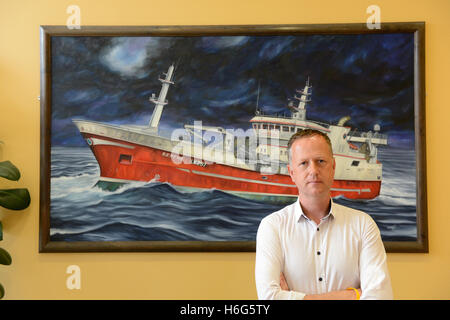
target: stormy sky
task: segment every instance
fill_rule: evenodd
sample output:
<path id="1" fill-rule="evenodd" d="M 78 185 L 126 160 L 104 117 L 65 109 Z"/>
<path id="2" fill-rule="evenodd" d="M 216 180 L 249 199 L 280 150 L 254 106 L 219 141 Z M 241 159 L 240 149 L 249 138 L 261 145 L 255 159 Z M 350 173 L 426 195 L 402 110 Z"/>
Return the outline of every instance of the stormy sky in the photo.
<path id="1" fill-rule="evenodd" d="M 288 101 L 293 98 L 296 89 L 303 89 L 308 76 L 312 85 L 312 96 L 307 111 L 307 119 L 336 124 L 343 116 L 350 116 L 351 120 L 345 124 L 363 131 L 373 130 L 373 124 L 379 124 L 382 132 L 390 135 L 390 145 L 412 147 L 414 139 L 414 45 L 413 34 L 390 34 L 338 35 L 186 37 L 52 37 L 52 145 L 85 146 L 84 142 L 71 119 L 84 119 L 117 124 L 148 125 L 154 106 L 148 100 L 152 93 L 159 95 L 161 84 L 158 80 L 173 62 L 177 65 L 174 76 L 175 85 L 170 87 L 167 97 L 169 103 L 164 108 L 160 123 L 160 130 L 183 128 L 184 124 L 201 120 L 204 125 L 248 129 L 250 125 L 248 121 L 254 116 L 258 89 L 260 85 L 259 107 L 267 114 L 289 114 Z"/>

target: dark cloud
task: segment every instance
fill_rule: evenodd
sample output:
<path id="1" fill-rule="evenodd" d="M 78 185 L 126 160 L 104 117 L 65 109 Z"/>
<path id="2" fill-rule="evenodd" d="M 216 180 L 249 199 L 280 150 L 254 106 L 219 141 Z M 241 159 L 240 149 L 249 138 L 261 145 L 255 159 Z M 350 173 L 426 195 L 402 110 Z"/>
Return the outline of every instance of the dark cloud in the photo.
<path id="1" fill-rule="evenodd" d="M 154 107 L 148 100 L 152 93 L 159 94 L 161 84 L 158 80 L 171 64 L 176 62 L 175 85 L 171 86 L 167 98 L 170 102 L 164 109 L 161 122 L 164 128 L 181 128 L 184 124 L 199 120 L 205 125 L 221 126 L 225 128 L 249 128 L 248 122 L 254 114 L 259 84 L 260 88 L 259 106 L 267 113 L 290 113 L 286 107 L 289 98 L 293 98 L 296 89 L 302 89 L 308 77 L 313 85 L 311 102 L 308 108 L 307 118 L 334 124 L 343 116 L 351 116 L 348 124 L 363 130 L 371 130 L 374 124 L 379 124 L 383 132 L 395 134 L 402 141 L 412 136 L 414 119 L 414 39 L 412 34 L 367 34 L 363 35 L 257 36 L 233 37 L 154 37 L 150 38 L 84 37 L 52 37 L 52 144 L 84 144 L 72 121 L 73 117 L 113 123 L 147 125 Z"/>

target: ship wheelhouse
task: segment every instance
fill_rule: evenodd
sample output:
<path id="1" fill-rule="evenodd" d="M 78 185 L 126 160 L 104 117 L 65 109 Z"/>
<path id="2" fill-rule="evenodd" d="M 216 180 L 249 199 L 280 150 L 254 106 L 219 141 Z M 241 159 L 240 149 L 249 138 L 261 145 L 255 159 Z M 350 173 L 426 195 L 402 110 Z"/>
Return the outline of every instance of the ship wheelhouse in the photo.
<path id="1" fill-rule="evenodd" d="M 351 117 L 343 117 L 337 125 L 329 124 L 317 121 L 310 120 L 306 118 L 306 106 L 310 99 L 312 86 L 310 85 L 309 78 L 303 90 L 296 90 L 300 96 L 294 96 L 294 99 L 299 100 L 296 106 L 291 99 L 287 106 L 291 112 L 290 116 L 275 114 L 277 115 L 267 115 L 257 107 L 256 114 L 251 120 L 254 135 L 257 137 L 257 145 L 256 149 L 257 159 L 267 163 L 278 161 L 282 167 L 288 164 L 288 159 L 287 145 L 290 138 L 293 134 L 301 130 L 308 129 L 315 129 L 327 134 L 331 141 L 335 158 L 339 163 L 341 169 L 337 169 L 337 177 L 350 175 L 355 178 L 361 177 L 361 170 L 376 172 L 376 180 L 381 180 L 381 166 L 377 160 L 377 150 L 376 145 L 387 145 L 387 136 L 378 133 L 379 129 L 378 125 L 374 126 L 375 133 L 362 133 L 351 131 L 351 128 L 344 125 Z"/>

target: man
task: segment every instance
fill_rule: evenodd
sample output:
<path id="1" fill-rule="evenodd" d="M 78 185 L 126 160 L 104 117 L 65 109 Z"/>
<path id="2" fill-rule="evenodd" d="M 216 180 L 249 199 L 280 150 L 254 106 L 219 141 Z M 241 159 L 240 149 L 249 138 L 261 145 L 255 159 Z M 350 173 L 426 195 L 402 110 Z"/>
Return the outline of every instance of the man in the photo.
<path id="1" fill-rule="evenodd" d="M 257 235 L 255 276 L 257 291 L 259 299 L 347 299 L 392 299 L 393 295 L 386 260 L 386 255 L 378 227 L 370 216 L 362 212 L 336 204 L 331 200 L 330 191 L 333 182 L 336 163 L 333 156 L 331 143 L 327 135 L 319 131 L 307 129 L 293 135 L 288 144 L 289 163 L 288 170 L 293 181 L 298 189 L 298 201 L 266 217 L 261 221 Z"/>

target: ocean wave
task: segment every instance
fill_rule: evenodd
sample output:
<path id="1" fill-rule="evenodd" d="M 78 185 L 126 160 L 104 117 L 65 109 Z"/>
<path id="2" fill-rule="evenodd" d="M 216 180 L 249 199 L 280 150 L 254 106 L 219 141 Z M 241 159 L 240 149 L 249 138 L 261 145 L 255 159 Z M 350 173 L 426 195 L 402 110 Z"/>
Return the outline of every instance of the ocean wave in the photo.
<path id="1" fill-rule="evenodd" d="M 209 189 L 187 192 L 168 183 L 156 181 L 128 183 L 110 191 L 98 187 L 99 173 L 98 165 L 89 149 L 72 150 L 68 148 L 61 148 L 52 153 L 51 202 L 51 241 L 218 241 L 254 240 L 259 223 L 263 217 L 280 209 L 284 205 L 274 205 L 238 197 L 232 194 L 215 189 Z M 336 202 L 367 212 L 372 216 L 379 226 L 383 239 L 409 239 L 414 236 L 416 212 L 415 179 L 410 175 L 414 168 L 409 158 L 413 155 L 383 153 L 383 164 L 387 165 L 383 172 L 383 180 L 380 197 L 370 200 L 350 200 L 340 197 L 335 198 Z M 409 160 L 405 162 L 398 161 L 405 158 Z"/>
<path id="2" fill-rule="evenodd" d="M 126 222 L 113 222 L 111 223 L 103 224 L 90 229 L 82 230 L 52 229 L 50 237 L 52 241 L 57 241 L 61 239 L 65 241 L 98 241 L 99 238 L 104 239 L 100 241 L 117 241 L 118 238 L 121 241 L 153 241 L 170 240 L 174 238 L 182 240 L 191 240 L 195 239 L 195 235 L 187 233 L 186 230 L 178 228 L 168 224 L 157 224 L 146 226 L 137 225 Z"/>
<path id="3" fill-rule="evenodd" d="M 94 180 L 98 178 L 98 176 L 97 174 L 87 173 L 78 173 L 74 175 L 70 175 L 52 176 L 51 178 L 51 182 L 53 183 L 63 182 L 63 183 L 72 181 L 77 180 L 77 182 L 81 179 L 88 178 Z"/>
<path id="4" fill-rule="evenodd" d="M 394 212 L 396 211 L 391 209 L 397 207 L 399 208 L 403 208 L 401 207 L 408 208 L 415 208 L 416 204 L 416 200 L 412 198 L 393 197 L 385 196 L 379 196 L 378 202 L 380 207 L 391 208 L 389 211 L 394 211 L 391 213 L 396 213 Z"/>

